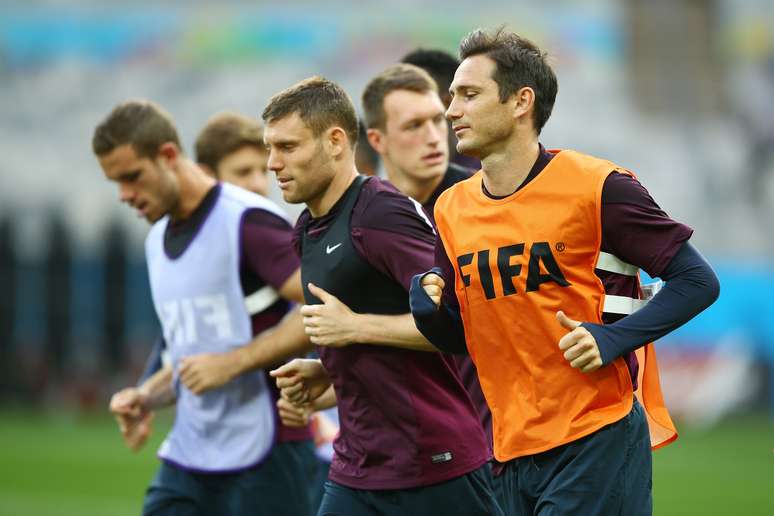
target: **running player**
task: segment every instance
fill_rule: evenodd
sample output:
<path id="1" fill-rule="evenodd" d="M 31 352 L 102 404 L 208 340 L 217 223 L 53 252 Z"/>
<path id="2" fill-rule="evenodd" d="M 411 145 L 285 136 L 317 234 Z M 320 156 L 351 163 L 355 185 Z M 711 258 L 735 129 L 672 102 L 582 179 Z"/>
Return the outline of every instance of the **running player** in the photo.
<path id="1" fill-rule="evenodd" d="M 298 262 L 290 247 L 291 229 L 283 213 L 271 201 L 231 185 L 219 183 L 182 154 L 176 129 L 168 115 L 152 102 L 132 101 L 117 106 L 95 130 L 92 147 L 107 178 L 119 184 L 120 198 L 153 224 L 145 244 L 153 299 L 172 362 L 138 388 L 128 388 L 114 396 L 110 407 L 129 425 L 154 408 L 177 402 L 175 424 L 158 452 L 163 462 L 146 495 L 143 514 L 290 514 L 307 515 L 311 511 L 306 483 L 307 468 L 313 465 L 313 447 L 306 434 L 299 440 L 285 439 L 275 423 L 274 397 L 262 369 L 304 352 L 310 347 L 297 312 L 288 316 L 289 301 L 301 298 Z"/>
<path id="2" fill-rule="evenodd" d="M 409 64 L 397 64 L 388 68 L 373 78 L 367 85 L 362 96 L 363 112 L 368 128 L 369 143 L 381 156 L 388 179 L 403 193 L 420 202 L 430 219 L 434 221 L 434 205 L 441 193 L 454 184 L 470 177 L 471 171 L 449 161 L 447 138 L 447 124 L 444 114 L 445 109 L 437 92 L 438 88 L 432 77 L 425 70 Z M 477 410 L 491 449 L 492 444 L 491 427 L 491 414 L 481 389 L 475 368 L 468 354 L 453 356 L 459 370 L 460 376 Z M 499 496 L 498 468 L 494 468 L 496 491 Z"/>
<path id="3" fill-rule="evenodd" d="M 295 360 L 273 372 L 286 397 L 297 403 L 312 401 L 333 384 L 338 402 L 341 430 L 334 444 L 335 453 L 319 515 L 382 514 L 501 514 L 491 492 L 486 441 L 473 407 L 456 374 L 453 362 L 442 354 L 417 351 L 434 349 L 415 329 L 409 310 L 407 291 L 412 274 L 433 260 L 434 235 L 420 207 L 382 180 L 358 175 L 353 161 L 358 128 L 354 107 L 345 92 L 336 84 L 321 78 L 310 78 L 273 96 L 263 114 L 270 169 L 275 173 L 285 201 L 308 205 L 296 224 L 297 245 L 302 258 L 302 275 L 307 305 L 302 308 L 308 333 L 314 343 L 327 344 L 317 319 L 329 311 L 361 322 L 345 342 L 318 347 L 322 361 Z"/>
<path id="4" fill-rule="evenodd" d="M 458 139 L 458 151 L 481 159 L 483 171 L 443 192 L 436 205 L 435 214 L 440 238 L 436 252 L 440 273 L 417 276 L 412 285 L 412 307 L 418 327 L 438 348 L 468 347 L 493 415 L 494 452 L 498 461 L 507 462 L 503 475 L 509 514 L 635 515 L 652 513 L 651 446 L 664 445 L 677 437 L 661 396 L 652 342 L 692 318 L 714 301 L 720 288 L 710 267 L 688 242 L 693 230 L 668 218 L 630 172 L 610 162 L 572 151 L 547 151 L 537 139 L 553 108 L 558 83 L 542 51 L 530 41 L 503 30 L 492 33 L 476 30 L 464 38 L 460 46 L 461 63 L 451 87 L 453 98 L 447 113 Z M 638 268 L 668 281 L 647 305 L 640 298 Z"/>

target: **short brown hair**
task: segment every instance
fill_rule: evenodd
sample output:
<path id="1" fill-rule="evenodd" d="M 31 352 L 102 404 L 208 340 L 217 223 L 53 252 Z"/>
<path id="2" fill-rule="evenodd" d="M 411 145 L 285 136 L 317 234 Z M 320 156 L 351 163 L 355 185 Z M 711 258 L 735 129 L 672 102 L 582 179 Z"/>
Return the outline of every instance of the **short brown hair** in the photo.
<path id="1" fill-rule="evenodd" d="M 345 132 L 353 149 L 356 145 L 358 136 L 358 122 L 354 106 L 350 98 L 340 85 L 319 76 L 315 76 L 301 81 L 290 87 L 272 96 L 262 114 L 262 119 L 266 124 L 297 112 L 301 119 L 312 131 L 316 137 L 320 135 L 326 130 L 333 126 L 341 127 Z"/>
<path id="2" fill-rule="evenodd" d="M 117 147 L 127 144 L 131 145 L 139 157 L 155 157 L 162 144 L 170 142 L 174 143 L 181 149 L 179 137 L 170 115 L 158 105 L 148 100 L 131 100 L 117 105 L 104 120 L 96 127 L 92 141 L 93 152 L 98 156 L 103 156 L 110 153 Z"/>
<path id="3" fill-rule="evenodd" d="M 496 65 L 492 78 L 498 85 L 500 101 L 504 102 L 519 89 L 526 86 L 532 88 L 535 93 L 534 124 L 538 135 L 550 116 L 553 108 L 558 88 L 556 76 L 547 61 L 547 54 L 531 41 L 501 27 L 491 34 L 479 28 L 465 36 L 459 45 L 460 60 L 477 55 L 485 55 L 494 61 Z"/>
<path id="4" fill-rule="evenodd" d="M 362 98 L 365 122 L 368 128 L 375 128 L 384 129 L 386 122 L 386 114 L 384 110 L 384 99 L 389 93 L 399 90 L 406 90 L 421 93 L 437 91 L 437 84 L 426 71 L 414 65 L 405 63 L 398 63 L 388 68 L 369 81 L 364 90 Z"/>
<path id="5" fill-rule="evenodd" d="M 258 120 L 239 114 L 231 112 L 222 112 L 211 117 L 196 139 L 195 146 L 196 161 L 209 167 L 213 172 L 217 173 L 217 168 L 222 159 L 228 155 L 246 146 L 251 146 L 265 152 L 265 146 L 263 140 L 263 126 Z"/>

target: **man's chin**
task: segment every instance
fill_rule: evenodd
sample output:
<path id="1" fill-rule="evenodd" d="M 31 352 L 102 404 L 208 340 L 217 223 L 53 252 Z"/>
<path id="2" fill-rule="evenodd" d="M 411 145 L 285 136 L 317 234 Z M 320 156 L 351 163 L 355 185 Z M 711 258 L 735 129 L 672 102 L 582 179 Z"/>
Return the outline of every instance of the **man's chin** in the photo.
<path id="1" fill-rule="evenodd" d="M 462 141 L 458 141 L 456 148 L 458 154 L 480 159 L 480 148 L 471 142 Z"/>
<path id="2" fill-rule="evenodd" d="M 283 190 L 282 195 L 284 201 L 290 204 L 298 204 L 303 203 L 307 200 L 302 198 L 298 195 L 296 193 Z"/>

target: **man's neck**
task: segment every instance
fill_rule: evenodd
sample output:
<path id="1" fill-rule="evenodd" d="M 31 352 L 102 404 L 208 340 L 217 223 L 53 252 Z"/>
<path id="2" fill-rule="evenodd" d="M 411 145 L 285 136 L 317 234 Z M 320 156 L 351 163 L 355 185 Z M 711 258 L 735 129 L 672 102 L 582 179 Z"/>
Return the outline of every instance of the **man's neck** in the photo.
<path id="1" fill-rule="evenodd" d="M 170 213 L 170 218 L 174 221 L 186 220 L 191 215 L 201 203 L 209 191 L 216 185 L 217 181 L 206 173 L 197 165 L 190 160 L 186 160 L 181 163 L 178 173 L 179 189 L 179 201 L 177 205 Z"/>
<path id="2" fill-rule="evenodd" d="M 501 149 L 482 158 L 482 167 L 484 186 L 489 193 L 495 196 L 506 196 L 514 193 L 527 177 L 539 155 L 539 144 L 536 136 L 528 139 L 515 137 Z"/>
<path id="3" fill-rule="evenodd" d="M 324 192 L 318 198 L 307 201 L 307 206 L 312 217 L 317 218 L 321 217 L 327 214 L 345 193 L 348 188 L 356 178 L 358 174 L 353 162 L 347 164 L 337 171 L 333 179 Z"/>
<path id="4" fill-rule="evenodd" d="M 389 181 L 401 192 L 405 195 L 411 197 L 421 204 L 424 204 L 433 194 L 443 180 L 444 174 L 440 174 L 431 178 L 425 179 L 416 178 L 404 173 L 397 168 L 389 164 L 385 160 L 385 169 Z"/>

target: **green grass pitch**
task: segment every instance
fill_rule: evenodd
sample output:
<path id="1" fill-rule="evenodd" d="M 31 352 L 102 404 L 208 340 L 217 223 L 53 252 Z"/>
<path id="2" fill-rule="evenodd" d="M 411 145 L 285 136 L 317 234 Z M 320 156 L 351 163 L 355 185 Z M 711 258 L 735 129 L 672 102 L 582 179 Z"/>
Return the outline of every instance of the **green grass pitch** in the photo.
<path id="1" fill-rule="evenodd" d="M 106 416 L 76 417 L 63 412 L 49 414 L 0 409 L 0 516 L 105 516 L 139 515 L 144 490 L 156 469 L 155 451 L 169 425 L 169 417 L 157 419 L 154 436 L 142 452 L 136 454 L 124 449 L 113 420 Z M 725 423 L 709 431 L 692 430 L 681 425 L 681 437 L 676 443 L 654 453 L 654 506 L 656 515 L 709 515 L 744 514 L 749 516 L 774 514 L 774 424 L 763 417 L 747 417 Z"/>

